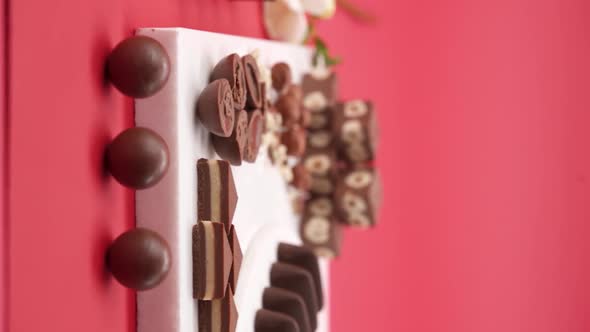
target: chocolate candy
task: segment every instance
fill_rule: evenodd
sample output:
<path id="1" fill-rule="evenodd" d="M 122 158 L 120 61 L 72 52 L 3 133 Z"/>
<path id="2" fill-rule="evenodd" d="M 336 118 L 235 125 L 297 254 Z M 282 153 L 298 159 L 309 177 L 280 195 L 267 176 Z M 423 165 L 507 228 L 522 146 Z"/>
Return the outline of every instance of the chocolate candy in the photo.
<path id="1" fill-rule="evenodd" d="M 327 76 L 319 76 L 312 74 L 308 74 L 304 75 L 301 85 L 303 92 L 303 98 L 302 102 L 303 106 L 313 112 L 322 112 L 329 106 L 333 105 L 336 101 L 337 95 L 337 78 L 335 73 L 331 73 Z"/>
<path id="2" fill-rule="evenodd" d="M 283 91 L 287 86 L 291 84 L 292 78 L 292 74 L 290 66 L 287 63 L 281 62 L 273 65 L 271 69 L 272 87 L 279 93 Z"/>
<path id="3" fill-rule="evenodd" d="M 318 260 L 316 256 L 312 250 L 306 247 L 293 245 L 284 243 L 280 243 L 278 249 L 278 261 L 298 266 L 305 269 L 312 275 L 316 291 L 318 308 L 321 309 L 323 306 L 323 289 L 321 279 L 321 275 Z"/>
<path id="4" fill-rule="evenodd" d="M 288 128 L 292 126 L 300 121 L 301 113 L 301 109 L 300 102 L 297 98 L 293 96 L 288 94 L 284 94 L 279 97 L 274 105 L 277 111 L 282 115 L 283 125 Z"/>
<path id="5" fill-rule="evenodd" d="M 302 156 L 305 152 L 306 146 L 306 142 L 307 134 L 304 128 L 303 128 L 298 124 L 294 124 L 286 131 L 281 135 L 281 143 L 286 146 L 287 150 L 287 154 L 290 156 L 294 156 L 298 157 Z"/>
<path id="6" fill-rule="evenodd" d="M 197 203 L 198 211 L 198 220 L 211 220 L 218 221 L 224 224 L 229 233 L 238 199 L 232 172 L 228 161 L 216 160 L 199 159 L 197 163 L 198 193 L 198 199 Z"/>
<path id="7" fill-rule="evenodd" d="M 311 177 L 309 171 L 306 170 L 302 163 L 298 163 L 292 170 L 293 178 L 291 182 L 291 185 L 298 189 L 305 191 L 309 190 L 311 183 Z"/>
<path id="8" fill-rule="evenodd" d="M 233 165 L 239 166 L 242 162 L 247 137 L 248 121 L 248 116 L 245 110 L 237 111 L 236 110 L 234 130 L 230 137 L 222 137 L 214 135 L 211 136 L 213 145 L 218 155 L 223 159 L 228 161 Z"/>
<path id="9" fill-rule="evenodd" d="M 317 131 L 309 132 L 307 136 L 307 145 L 311 148 L 316 150 L 327 149 L 331 149 L 333 145 L 333 136 L 331 131 L 325 130 L 321 130 Z"/>
<path id="10" fill-rule="evenodd" d="M 310 325 L 314 331 L 317 327 L 317 319 L 316 315 L 319 310 L 317 302 L 317 292 L 311 274 L 306 270 L 294 265 L 283 263 L 274 263 L 271 268 L 270 279 L 271 286 L 285 289 L 293 292 L 301 296 L 306 305 L 309 318 L 310 318 Z"/>
<path id="11" fill-rule="evenodd" d="M 374 170 L 368 167 L 358 167 L 342 174 L 338 182 L 334 197 L 337 213 L 341 221 L 351 226 L 355 226 L 363 228 L 374 226 L 377 217 L 377 213 L 381 198 L 381 191 L 380 182 Z"/>
<path id="12" fill-rule="evenodd" d="M 143 228 L 135 228 L 124 233 L 117 238 L 110 246 L 107 253 L 107 264 L 112 274 L 120 283 L 126 287 L 138 290 L 145 290 L 153 288 L 163 281 L 169 271 L 171 264 L 170 250 L 166 241 L 158 234 L 150 230 Z"/>
<path id="13" fill-rule="evenodd" d="M 262 92 L 260 88 L 260 75 L 258 66 L 256 61 L 254 57 L 250 55 L 246 55 L 242 57 L 242 65 L 244 69 L 245 80 L 247 89 L 246 90 L 247 99 L 246 104 L 246 110 L 256 110 L 261 108 L 263 99 Z"/>
<path id="14" fill-rule="evenodd" d="M 197 114 L 200 119 L 202 124 L 212 133 L 218 136 L 225 137 L 229 137 L 232 133 L 234 129 L 235 115 L 233 98 L 231 88 L 229 82 L 225 79 L 218 79 L 208 84 L 200 95 L 197 104 Z"/>
<path id="15" fill-rule="evenodd" d="M 254 332 L 300 332 L 297 322 L 290 316 L 285 314 L 264 309 L 259 309 L 256 314 L 254 325 Z"/>
<path id="16" fill-rule="evenodd" d="M 238 318 L 238 312 L 236 307 L 231 289 L 227 289 L 225 296 L 220 299 L 216 299 L 209 301 L 198 301 L 199 332 L 235 332 Z"/>
<path id="17" fill-rule="evenodd" d="M 299 85 L 295 84 L 291 84 L 286 87 L 284 94 L 292 97 L 296 99 L 299 103 L 301 106 L 301 103 L 303 95 L 303 91 L 301 87 Z"/>
<path id="18" fill-rule="evenodd" d="M 324 111 L 320 112 L 309 112 L 310 114 L 309 125 L 308 123 L 307 127 L 310 131 L 321 130 L 327 130 L 332 131 L 332 110 L 328 106 Z"/>
<path id="19" fill-rule="evenodd" d="M 232 252 L 233 262 L 232 267 L 230 272 L 229 281 L 231 289 L 235 294 L 243 256 L 240 244 L 234 227 L 232 224 L 230 231 L 228 240 L 229 240 L 230 247 Z"/>
<path id="20" fill-rule="evenodd" d="M 252 112 L 248 112 L 248 121 L 247 136 L 244 154 L 244 161 L 252 163 L 256 161 L 258 155 L 259 149 L 262 143 L 262 136 L 264 124 L 264 119 L 262 114 L 260 110 L 256 110 Z"/>
<path id="21" fill-rule="evenodd" d="M 306 306 L 302 298 L 296 293 L 284 289 L 273 287 L 269 287 L 264 290 L 263 295 L 263 308 L 269 310 L 285 314 L 293 318 L 297 323 L 301 332 L 312 332 L 310 321 L 306 307 Z"/>
<path id="22" fill-rule="evenodd" d="M 152 38 L 144 36 L 135 36 L 126 39 L 118 44 L 112 51 L 107 60 L 107 74 L 110 80 L 117 89 L 127 96 L 135 98 L 143 98 L 151 96 L 160 90 L 166 83 L 169 77 L 170 71 L 170 60 L 167 53 L 164 48 L 159 42 Z"/>
<path id="23" fill-rule="evenodd" d="M 139 127 L 127 129 L 118 135 L 109 145 L 106 152 L 106 164 L 107 168 L 114 178 L 120 183 L 125 186 L 136 189 L 144 189 L 153 186 L 159 182 L 167 172 L 169 161 L 169 151 L 165 142 L 157 133 L 150 129 Z"/>
<path id="24" fill-rule="evenodd" d="M 246 104 L 247 95 L 246 90 L 245 74 L 242 62 L 240 56 L 234 53 L 227 56 L 221 60 L 219 62 L 214 68 L 210 76 L 211 81 L 223 78 L 229 81 L 233 94 L 234 108 L 236 111 L 243 110 Z"/>
<path id="25" fill-rule="evenodd" d="M 349 102 L 337 104 L 333 114 L 333 124 L 334 136 L 337 143 L 338 154 L 339 158 L 354 163 L 372 161 L 375 151 L 377 142 L 378 130 L 375 115 L 373 110 L 372 103 L 359 100 L 355 100 Z"/>
<path id="26" fill-rule="evenodd" d="M 310 190 L 311 193 L 322 195 L 328 195 L 333 193 L 335 188 L 335 182 L 334 177 L 336 173 L 336 159 L 334 151 L 331 149 L 308 149 L 306 155 L 303 160 L 303 164 L 305 168 L 311 175 Z"/>
<path id="27" fill-rule="evenodd" d="M 209 221 L 199 221 L 193 228 L 192 234 L 193 268 L 193 297 L 197 299 L 204 300 L 220 299 L 224 297 L 227 284 L 229 280 L 229 276 L 232 265 L 233 257 L 225 228 L 222 223 Z"/>
<path id="28" fill-rule="evenodd" d="M 340 251 L 342 235 L 341 224 L 336 221 L 333 215 L 334 209 L 331 199 L 322 197 L 313 199 L 309 201 L 300 226 L 300 234 L 304 245 L 312 249 L 317 256 L 328 258 L 333 258 L 339 255 Z"/>

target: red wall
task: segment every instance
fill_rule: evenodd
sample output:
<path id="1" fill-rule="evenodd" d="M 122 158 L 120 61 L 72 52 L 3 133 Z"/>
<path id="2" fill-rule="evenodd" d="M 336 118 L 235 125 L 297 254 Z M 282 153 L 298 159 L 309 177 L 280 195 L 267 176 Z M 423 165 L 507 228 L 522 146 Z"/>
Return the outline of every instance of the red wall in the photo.
<path id="1" fill-rule="evenodd" d="M 341 14 L 319 29 L 344 61 L 340 69 L 343 96 L 375 99 L 383 131 L 379 162 L 383 175 L 386 199 L 379 228 L 369 232 L 347 232 L 343 257 L 333 264 L 333 331 L 468 332 L 535 332 L 588 331 L 590 252 L 589 156 L 590 57 L 590 3 L 583 0 L 444 0 L 357 0 L 380 13 L 377 27 L 360 27 Z M 10 158 L 10 283 L 9 298 L 11 331 L 132 331 L 134 326 L 133 298 L 102 270 L 102 254 L 110 239 L 131 226 L 132 196 L 99 171 L 100 154 L 109 138 L 131 123 L 131 102 L 101 82 L 102 62 L 109 49 L 137 26 L 182 26 L 262 37 L 258 3 L 217 0 L 148 0 L 56 1 L 13 0 L 10 16 L 13 20 Z"/>

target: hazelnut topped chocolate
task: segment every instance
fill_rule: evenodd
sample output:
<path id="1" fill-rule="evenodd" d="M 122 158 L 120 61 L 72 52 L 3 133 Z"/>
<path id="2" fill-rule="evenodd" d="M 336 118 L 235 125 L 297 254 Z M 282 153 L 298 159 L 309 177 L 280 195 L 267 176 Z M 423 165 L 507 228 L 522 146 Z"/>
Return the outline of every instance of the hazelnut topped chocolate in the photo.
<path id="1" fill-rule="evenodd" d="M 211 81 L 223 78 L 227 79 L 231 87 L 232 91 L 235 110 L 241 110 L 245 108 L 247 98 L 246 93 L 246 85 L 244 68 L 240 56 L 234 53 L 227 56 L 221 60 L 219 62 L 214 68 L 210 76 Z"/>

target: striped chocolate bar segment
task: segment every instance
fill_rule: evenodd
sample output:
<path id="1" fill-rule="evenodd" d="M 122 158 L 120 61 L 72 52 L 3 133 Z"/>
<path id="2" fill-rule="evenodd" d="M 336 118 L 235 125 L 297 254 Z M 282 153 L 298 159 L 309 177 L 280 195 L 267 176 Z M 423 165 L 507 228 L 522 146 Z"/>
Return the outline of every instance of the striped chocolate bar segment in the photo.
<path id="1" fill-rule="evenodd" d="M 197 203 L 198 209 L 198 221 L 209 220 L 220 222 L 224 224 L 226 228 L 226 232 L 229 232 L 230 226 L 232 222 L 238 199 L 234 181 L 230 165 L 227 161 L 219 160 L 215 160 L 199 159 L 197 163 L 198 189 L 198 199 Z"/>
<path id="2" fill-rule="evenodd" d="M 238 318 L 238 312 L 233 297 L 232 291 L 228 288 L 225 295 L 222 299 L 217 299 L 209 301 L 199 301 L 198 305 L 199 315 L 199 332 L 235 332 Z"/>
<path id="3" fill-rule="evenodd" d="M 192 248 L 193 250 L 193 297 L 202 300 L 206 300 L 219 299 L 224 297 L 226 288 L 228 281 L 233 258 L 225 229 L 223 224 L 218 222 L 202 221 L 193 226 L 192 234 L 193 240 Z"/>

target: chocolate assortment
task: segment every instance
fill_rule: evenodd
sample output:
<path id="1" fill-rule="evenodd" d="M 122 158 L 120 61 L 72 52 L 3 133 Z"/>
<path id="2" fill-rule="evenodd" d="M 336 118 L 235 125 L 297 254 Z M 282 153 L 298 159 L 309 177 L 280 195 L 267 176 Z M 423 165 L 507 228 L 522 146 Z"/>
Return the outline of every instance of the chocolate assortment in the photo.
<path id="1" fill-rule="evenodd" d="M 154 39 L 146 36 L 134 36 L 126 39 L 119 43 L 112 51 L 107 60 L 106 70 L 108 78 L 117 89 L 127 96 L 135 98 L 145 98 L 153 95 L 163 88 L 167 81 L 170 74 L 170 60 L 168 54 L 160 43 Z"/>
<path id="2" fill-rule="evenodd" d="M 117 238 L 110 246 L 107 252 L 106 259 L 108 268 L 113 275 L 120 283 L 126 287 L 138 290 L 147 290 L 156 286 L 164 280 L 170 268 L 171 263 L 170 250 L 166 241 L 158 234 L 148 229 L 142 228 L 135 228 L 124 233 Z"/>

